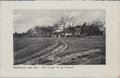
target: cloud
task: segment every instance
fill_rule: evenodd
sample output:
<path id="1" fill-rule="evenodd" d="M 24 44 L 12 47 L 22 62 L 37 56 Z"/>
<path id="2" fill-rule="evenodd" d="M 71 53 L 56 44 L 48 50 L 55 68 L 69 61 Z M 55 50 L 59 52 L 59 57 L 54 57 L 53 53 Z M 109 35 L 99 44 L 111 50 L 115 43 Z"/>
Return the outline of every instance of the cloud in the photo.
<path id="1" fill-rule="evenodd" d="M 86 22 L 92 22 L 97 19 L 101 19 L 100 20 L 102 19 L 104 22 L 105 18 L 105 15 L 103 10 L 72 10 L 68 11 L 70 10 L 66 11 L 44 11 L 46 12 L 40 11 L 36 11 L 35 13 L 32 11 L 22 12 L 21 10 L 19 11 L 14 13 L 14 31 L 23 32 L 27 31 L 29 28 L 32 28 L 37 25 L 42 26 L 46 26 L 51 25 L 51 26 L 57 22 L 59 19 L 60 21 L 61 16 L 67 16 L 74 17 L 76 25 L 78 23 L 80 24 Z"/>
<path id="2" fill-rule="evenodd" d="M 89 16 L 96 18 L 103 16 L 105 14 L 103 12 L 95 11 L 97 12 L 92 12 L 88 13 L 88 17 Z"/>
<path id="3" fill-rule="evenodd" d="M 69 15 L 69 13 L 65 12 L 64 15 Z"/>
<path id="4" fill-rule="evenodd" d="M 35 18 L 33 19 L 35 24 L 40 25 L 53 25 L 57 20 L 57 19 L 50 17 L 43 17 L 41 18 Z"/>
<path id="5" fill-rule="evenodd" d="M 83 13 L 81 17 L 78 18 L 81 18 L 77 21 L 85 21 L 90 23 L 98 19 L 104 22 L 105 20 L 105 16 L 104 11 L 93 11 L 89 12 Z"/>
<path id="6" fill-rule="evenodd" d="M 28 23 L 23 23 L 15 22 L 14 25 L 14 33 L 16 31 L 20 33 L 22 32 L 26 32 L 28 29 L 32 28 L 37 25 L 41 26 L 45 26 L 52 25 L 57 21 L 55 18 L 49 17 L 36 18 L 38 17 L 31 19 L 32 20 Z M 16 17 L 17 21 L 19 20 L 22 20 L 24 18 L 21 18 L 21 15 L 19 19 L 17 18 Z M 18 14 L 18 16 L 19 16 L 19 15 Z"/>
<path id="7" fill-rule="evenodd" d="M 82 13 L 75 11 L 74 11 L 70 13 L 70 16 L 74 17 L 82 15 L 80 14 Z"/>
<path id="8" fill-rule="evenodd" d="M 16 22 L 21 20 L 24 19 L 23 15 L 21 14 L 17 14 L 13 16 L 13 20 Z"/>
<path id="9" fill-rule="evenodd" d="M 76 17 L 81 15 L 81 13 L 76 11 L 74 11 L 70 13 L 65 12 L 64 15 L 71 17 Z"/>

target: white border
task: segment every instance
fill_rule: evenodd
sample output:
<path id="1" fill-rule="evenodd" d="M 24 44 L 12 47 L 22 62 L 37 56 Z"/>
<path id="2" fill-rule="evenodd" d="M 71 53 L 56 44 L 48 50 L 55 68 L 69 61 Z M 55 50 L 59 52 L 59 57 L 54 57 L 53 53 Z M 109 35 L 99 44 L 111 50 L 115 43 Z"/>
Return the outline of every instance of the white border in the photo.
<path id="1" fill-rule="evenodd" d="M 99 1 L 95 2 L 91 2 L 85 1 L 86 2 L 72 1 L 49 1 L 31 2 L 24 2 L 14 1 L 16 2 L 11 1 L 11 2 L 10 2 L 5 1 L 1 2 L 1 18 L 2 16 L 1 25 L 2 23 L 1 30 L 1 70 L 1 77 L 112 77 L 118 77 L 119 73 L 119 37 L 118 39 L 119 35 L 119 7 L 120 3 L 116 2 L 103 2 Z M 39 67 L 38 65 L 39 69 L 13 69 L 13 34 L 12 36 L 13 30 L 13 9 L 105 9 L 106 11 L 106 40 L 106 58 L 107 64 L 105 65 L 75 65 L 73 69 L 42 69 L 40 65 Z M 30 65 L 26 66 L 27 67 L 30 67 L 28 66 Z"/>

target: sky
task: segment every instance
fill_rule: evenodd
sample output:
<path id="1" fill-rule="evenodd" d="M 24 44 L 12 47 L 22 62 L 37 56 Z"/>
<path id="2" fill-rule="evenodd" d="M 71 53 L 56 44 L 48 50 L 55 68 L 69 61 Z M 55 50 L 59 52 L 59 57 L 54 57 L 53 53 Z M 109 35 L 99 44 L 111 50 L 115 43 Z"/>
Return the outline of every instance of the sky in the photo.
<path id="1" fill-rule="evenodd" d="M 30 10 L 23 9 L 23 10 L 21 9 L 19 10 L 14 10 L 13 13 L 13 24 L 14 32 L 16 32 L 20 33 L 25 32 L 29 29 L 32 28 L 37 25 L 42 26 L 46 26 L 50 25 L 51 26 L 57 22 L 62 16 L 67 16 L 74 17 L 76 21 L 74 22 L 77 24 L 81 24 L 85 22 L 89 22 L 89 23 L 93 22 L 93 21 L 98 19 L 102 21 L 103 22 L 105 22 L 105 10 L 93 9 L 42 9 L 38 10 L 40 9 L 33 10 L 29 9 Z"/>

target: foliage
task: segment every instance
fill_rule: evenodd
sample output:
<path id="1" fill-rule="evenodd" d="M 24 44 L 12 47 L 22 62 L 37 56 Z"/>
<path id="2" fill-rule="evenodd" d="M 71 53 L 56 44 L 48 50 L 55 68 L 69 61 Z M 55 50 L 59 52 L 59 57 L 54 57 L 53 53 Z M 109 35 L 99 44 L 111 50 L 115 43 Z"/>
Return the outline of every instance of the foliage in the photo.
<path id="1" fill-rule="evenodd" d="M 63 16 L 54 24 L 52 25 L 54 26 L 48 26 L 50 25 L 46 26 L 38 26 L 40 25 L 34 26 L 35 27 L 29 29 L 26 33 L 25 33 L 21 35 L 27 36 L 25 35 L 30 36 L 37 36 L 46 37 L 50 37 L 54 34 L 56 33 L 54 32 L 61 32 L 57 34 L 57 35 L 61 33 L 63 33 L 64 38 L 65 37 L 66 31 L 71 31 L 68 33 L 71 33 L 71 36 L 92 36 L 103 35 L 103 30 L 100 30 L 100 27 L 104 27 L 104 23 L 102 21 L 98 20 L 98 19 L 94 21 L 90 24 L 86 22 L 85 22 L 81 25 L 75 23 L 75 20 L 77 20 L 73 17 L 67 16 Z M 62 28 L 62 30 L 58 31 L 55 30 L 60 30 L 58 29 Z M 15 34 L 16 36 L 16 33 Z"/>

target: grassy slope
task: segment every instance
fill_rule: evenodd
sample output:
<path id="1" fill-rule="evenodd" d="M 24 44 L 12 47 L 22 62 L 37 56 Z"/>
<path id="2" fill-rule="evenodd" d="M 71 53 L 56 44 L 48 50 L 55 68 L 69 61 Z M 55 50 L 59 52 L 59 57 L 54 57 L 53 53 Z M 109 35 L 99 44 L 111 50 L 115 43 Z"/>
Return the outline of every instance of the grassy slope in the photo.
<path id="1" fill-rule="evenodd" d="M 63 57 L 67 55 L 71 55 L 70 54 L 79 52 L 79 53 L 87 50 L 94 49 L 100 49 L 100 53 L 94 52 L 96 53 L 92 53 L 82 56 L 81 56 L 77 58 L 73 59 L 70 61 L 66 63 L 62 63 L 67 65 L 72 64 L 76 64 L 74 65 L 79 64 L 105 64 L 105 41 L 104 37 L 103 37 L 97 36 L 99 37 L 92 37 L 78 38 L 68 38 L 70 39 L 66 38 L 62 39 L 67 43 L 68 43 L 68 48 L 62 53 L 56 56 L 61 57 Z"/>
<path id="2" fill-rule="evenodd" d="M 98 37 L 82 37 L 84 38 L 78 37 L 71 37 L 61 38 L 61 40 L 62 40 L 68 44 L 68 46 L 66 50 L 61 53 L 57 54 L 56 57 L 65 57 L 67 55 L 71 55 L 73 53 L 77 53 L 77 52 L 79 53 L 87 50 L 94 49 L 100 49 L 101 52 L 100 53 L 94 52 L 96 53 L 92 53 L 85 55 L 72 59 L 68 62 L 61 63 L 64 64 L 68 65 L 87 64 L 105 64 L 105 41 L 104 37 L 96 36 Z M 14 46 L 15 61 L 17 61 L 17 60 L 25 58 L 39 52 L 41 52 L 41 50 L 55 43 L 56 40 L 51 38 L 43 38 L 37 37 L 35 38 L 24 38 L 14 39 L 14 44 L 15 48 Z M 49 51 L 47 51 L 46 52 L 41 54 L 45 54 L 45 53 Z M 42 55 L 37 55 L 40 56 Z"/>
<path id="3" fill-rule="evenodd" d="M 70 54 L 74 52 L 79 52 L 84 51 L 95 48 L 104 48 L 105 46 L 105 41 L 103 37 L 92 37 L 78 38 L 80 37 L 75 38 L 73 37 L 69 38 L 65 37 L 67 38 L 62 38 L 62 40 L 66 42 L 68 45 L 68 47 L 64 52 L 59 55 L 60 56 L 64 56 L 68 54 Z"/>
<path id="4" fill-rule="evenodd" d="M 14 39 L 14 54 L 15 64 L 18 63 L 17 60 L 24 59 L 24 60 L 28 57 L 36 53 L 42 51 L 44 48 L 48 48 L 47 47 L 52 45 L 53 43 L 54 45 L 56 40 L 55 39 L 47 38 L 42 38 L 38 37 L 34 38 L 33 37 L 29 38 L 22 37 L 24 38 L 20 38 Z"/>

